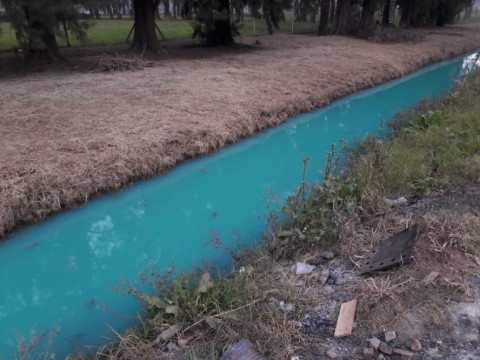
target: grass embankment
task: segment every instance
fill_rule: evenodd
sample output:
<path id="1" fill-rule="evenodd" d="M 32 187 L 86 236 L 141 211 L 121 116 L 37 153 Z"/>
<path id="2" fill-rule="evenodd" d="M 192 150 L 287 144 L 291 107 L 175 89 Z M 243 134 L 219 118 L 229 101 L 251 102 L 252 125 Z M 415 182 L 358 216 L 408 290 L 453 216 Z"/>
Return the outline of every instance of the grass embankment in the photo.
<path id="1" fill-rule="evenodd" d="M 88 22 L 92 25 L 88 28 L 85 46 L 111 45 L 124 44 L 133 24 L 133 20 L 128 18 L 124 19 L 105 19 L 92 20 Z M 166 40 L 182 40 L 191 39 L 193 32 L 192 21 L 184 20 L 162 20 L 156 22 Z M 255 20 L 249 15 L 245 15 L 242 22 L 236 23 L 240 36 L 261 36 L 268 35 L 268 29 L 264 19 L 259 19 Z M 15 37 L 15 33 L 11 28 L 9 23 L 0 23 L 0 51 L 5 50 L 9 50 L 19 46 Z M 315 23 L 309 22 L 296 22 L 294 25 L 294 33 L 315 33 L 318 26 L 318 16 Z M 291 12 L 286 12 L 285 21 L 281 22 L 279 28 L 274 32 L 287 33 L 292 32 L 291 16 Z M 70 41 L 72 46 L 77 46 L 84 45 L 70 33 Z M 66 42 L 62 34 L 58 33 L 57 39 L 60 46 L 66 46 Z M 163 40 L 159 35 L 159 40 Z"/>
<path id="2" fill-rule="evenodd" d="M 154 290 L 149 296 L 131 291 L 145 304 L 148 316 L 139 327 L 128 331 L 118 340 L 98 352 L 97 359 L 141 359 L 162 358 L 164 345 L 169 342 L 178 344 L 182 355 L 190 359 L 219 357 L 225 344 L 247 337 L 270 359 L 285 359 L 302 353 L 302 348 L 315 346 L 299 328 L 298 320 L 316 306 L 330 303 L 318 283 L 320 274 L 316 272 L 306 277 L 295 276 L 289 271 L 293 262 L 299 260 L 321 264 L 319 253 L 327 248 L 340 255 L 339 259 L 355 270 L 353 259 L 360 259 L 372 245 L 405 227 L 407 223 L 418 222 L 421 226 L 413 263 L 365 279 L 357 276 L 357 280 L 348 285 L 349 291 L 359 297 L 358 333 L 371 333 L 386 328 L 400 329 L 402 317 L 424 322 L 426 327 L 434 330 L 448 329 L 445 308 L 448 296 L 470 295 L 469 268 L 477 272 L 480 261 L 476 255 L 480 249 L 480 219 L 460 209 L 425 209 L 414 214 L 408 209 L 388 206 L 383 199 L 402 195 L 413 201 L 430 193 L 440 194 L 445 188 L 459 187 L 480 182 L 480 73 L 441 101 L 422 105 L 414 111 L 400 115 L 391 125 L 392 133 L 388 140 L 368 139 L 350 154 L 351 164 L 340 176 L 336 171 L 340 157 L 332 152 L 325 172 L 326 180 L 323 184 L 301 185 L 282 210 L 289 220 L 285 223 L 273 225 L 267 251 L 260 251 L 241 258 L 245 268 L 213 282 L 207 273 L 176 277 L 173 284 L 157 274 L 145 280 Z M 440 271 L 440 279 L 430 286 L 421 285 L 421 280 L 433 270 Z M 321 348 L 323 339 L 317 339 L 313 342 Z"/>

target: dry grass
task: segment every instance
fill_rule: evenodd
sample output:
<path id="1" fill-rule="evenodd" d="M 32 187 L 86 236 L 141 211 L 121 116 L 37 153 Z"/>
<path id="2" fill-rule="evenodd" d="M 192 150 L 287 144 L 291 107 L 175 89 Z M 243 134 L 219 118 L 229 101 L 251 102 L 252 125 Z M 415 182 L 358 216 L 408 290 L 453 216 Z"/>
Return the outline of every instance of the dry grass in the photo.
<path id="1" fill-rule="evenodd" d="M 376 44 L 348 38 L 280 35 L 262 38 L 262 46 L 254 45 L 247 50 L 171 49 L 154 67 L 136 72 L 108 73 L 78 73 L 52 72 L 5 78 L 0 89 L 0 236 L 4 236 L 22 224 L 37 222 L 63 209 L 82 205 L 91 198 L 117 189 L 133 181 L 158 175 L 185 159 L 200 156 L 284 121 L 293 115 L 326 105 L 337 98 L 409 73 L 426 64 L 466 52 L 480 46 L 480 34 L 475 27 L 459 27 L 454 30 L 463 36 L 448 36 L 449 28 L 427 35 L 425 42 L 416 44 Z M 248 45 L 257 39 L 246 39 Z"/>
<path id="2" fill-rule="evenodd" d="M 427 329 L 448 330 L 449 324 L 448 315 L 445 309 L 450 301 L 468 298 L 472 295 L 468 279 L 470 275 L 477 274 L 480 270 L 480 260 L 478 256 L 478 248 L 480 244 L 480 218 L 469 213 L 461 214 L 454 211 L 444 211 L 440 212 L 429 212 L 416 220 L 392 212 L 383 217 L 365 233 L 364 242 L 358 247 L 365 246 L 367 240 L 376 243 L 404 228 L 406 224 L 414 220 L 420 223 L 419 235 L 411 264 L 369 276 L 357 289 L 361 295 L 359 321 L 371 332 L 378 332 L 387 329 L 396 329 L 402 333 L 409 333 L 416 322 Z M 423 282 L 431 272 L 438 272 L 438 276 L 430 285 Z"/>

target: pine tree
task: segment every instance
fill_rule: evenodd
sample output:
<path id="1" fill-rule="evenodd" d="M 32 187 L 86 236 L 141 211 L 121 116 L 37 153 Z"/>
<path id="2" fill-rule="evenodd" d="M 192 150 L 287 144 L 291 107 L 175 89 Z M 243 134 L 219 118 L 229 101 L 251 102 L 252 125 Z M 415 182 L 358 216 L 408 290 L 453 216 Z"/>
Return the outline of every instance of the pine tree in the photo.
<path id="1" fill-rule="evenodd" d="M 15 32 L 18 42 L 22 48 L 29 57 L 45 57 L 51 59 L 60 58 L 56 37 L 57 34 L 69 34 L 64 30 L 69 30 L 82 41 L 85 38 L 87 23 L 79 21 L 77 13 L 74 6 L 77 3 L 73 0 L 58 0 L 54 1 L 42 0 L 3 0 L 8 18 Z"/>

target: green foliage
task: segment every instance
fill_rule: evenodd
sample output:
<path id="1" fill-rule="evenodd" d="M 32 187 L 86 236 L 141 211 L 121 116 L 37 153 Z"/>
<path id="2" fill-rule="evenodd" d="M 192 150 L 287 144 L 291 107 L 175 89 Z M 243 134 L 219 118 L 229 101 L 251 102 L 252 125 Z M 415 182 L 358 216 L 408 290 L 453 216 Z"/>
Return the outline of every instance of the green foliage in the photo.
<path id="1" fill-rule="evenodd" d="M 344 226 L 347 222 L 352 221 L 362 209 L 361 204 L 363 193 L 362 188 L 352 179 L 338 174 L 338 169 L 343 156 L 343 151 L 336 155 L 332 145 L 332 151 L 328 154 L 323 183 L 310 185 L 303 181 L 301 186 L 296 190 L 295 194 L 289 197 L 281 211 L 283 216 L 278 217 L 282 220 L 279 224 L 281 230 L 275 231 L 270 242 L 270 246 L 273 252 L 281 257 L 291 258 L 300 252 L 331 245 L 333 241 L 338 241 L 341 236 Z M 307 168 L 308 159 L 304 159 L 304 167 Z"/>
<path id="2" fill-rule="evenodd" d="M 427 129 L 432 126 L 437 126 L 441 125 L 443 119 L 441 113 L 437 111 L 429 111 L 417 117 L 410 121 L 409 126 L 406 130 L 417 131 L 423 131 Z"/>
<path id="3" fill-rule="evenodd" d="M 18 42 L 25 51 L 46 53 L 50 56 L 55 53 L 57 48 L 56 35 L 62 37 L 65 33 L 63 27 L 64 26 L 80 40 L 84 40 L 88 24 L 85 22 L 78 21 L 75 7 L 76 1 L 70 0 L 64 0 L 52 2 L 45 0 L 20 0 L 18 1 L 6 1 L 5 6 L 11 26 L 14 30 Z"/>
<path id="4" fill-rule="evenodd" d="M 458 184 L 468 180 L 477 180 L 480 173 L 480 123 L 477 118 L 480 108 L 480 77 L 477 73 L 476 78 L 471 79 L 458 90 L 441 102 L 421 105 L 424 113 L 402 116 L 399 123 L 394 124 L 394 136 L 384 142 L 371 140 L 363 143 L 352 171 L 355 179 L 367 179 L 366 186 L 387 196 L 423 196 L 442 189 L 452 184 Z"/>

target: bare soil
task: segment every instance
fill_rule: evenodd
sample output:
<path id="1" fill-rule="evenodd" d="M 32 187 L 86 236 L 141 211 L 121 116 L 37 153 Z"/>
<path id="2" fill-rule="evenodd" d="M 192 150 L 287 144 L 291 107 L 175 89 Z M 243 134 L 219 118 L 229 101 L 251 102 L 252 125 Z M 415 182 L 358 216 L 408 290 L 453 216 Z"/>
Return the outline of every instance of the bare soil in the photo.
<path id="1" fill-rule="evenodd" d="M 59 64 L 34 63 L 22 64 L 2 56 L 0 61 L 0 237 L 5 237 L 20 225 L 39 221 L 60 210 L 83 205 L 90 199 L 138 180 L 158 175 L 184 160 L 201 156 L 287 120 L 290 116 L 329 104 L 332 100 L 404 75 L 430 63 L 480 48 L 480 32 L 477 26 L 424 30 L 425 40 L 420 43 L 378 44 L 352 38 L 287 35 L 243 39 L 241 45 L 231 49 L 186 48 L 176 45 L 165 48 L 165 53 L 150 67 L 134 72 L 88 72 L 101 56 L 89 52 L 68 62 Z"/>

